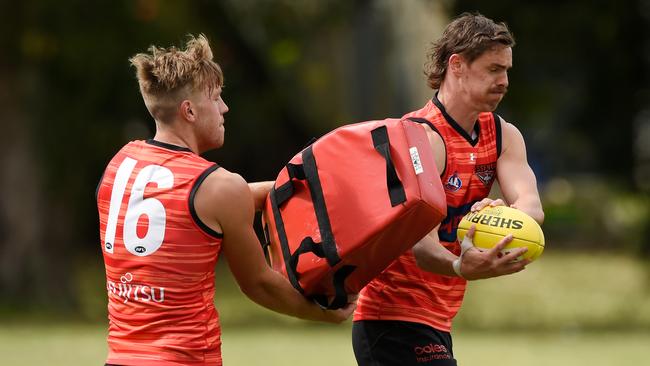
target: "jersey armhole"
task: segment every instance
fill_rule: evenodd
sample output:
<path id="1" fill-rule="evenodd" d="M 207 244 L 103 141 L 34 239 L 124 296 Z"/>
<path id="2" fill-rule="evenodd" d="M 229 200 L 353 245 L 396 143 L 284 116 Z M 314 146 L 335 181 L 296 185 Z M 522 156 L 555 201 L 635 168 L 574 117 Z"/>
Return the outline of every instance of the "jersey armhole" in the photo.
<path id="1" fill-rule="evenodd" d="M 196 212 L 194 202 L 196 193 L 198 189 L 204 180 L 213 172 L 217 170 L 221 166 L 214 164 L 208 168 L 198 177 L 194 183 L 189 196 L 188 200 L 189 205 L 190 213 L 195 223 L 207 234 L 211 236 L 219 239 L 223 238 L 223 233 L 218 232 L 214 230 L 207 225 L 201 220 Z"/>
<path id="2" fill-rule="evenodd" d="M 96 187 L 95 194 L 95 201 L 98 201 L 99 195 L 99 191 L 102 184 L 105 172 L 103 172 L 100 178 Z"/>
<path id="3" fill-rule="evenodd" d="M 497 158 L 500 156 L 502 149 L 502 128 L 501 117 L 497 114 L 493 112 L 493 117 L 495 125 L 496 140 Z"/>
<path id="4" fill-rule="evenodd" d="M 441 179 L 444 175 L 446 170 L 447 160 L 447 149 L 445 140 L 442 135 L 439 131 L 435 126 L 435 125 L 428 120 L 423 118 L 412 117 L 408 117 L 407 119 L 417 123 L 425 124 L 430 127 L 433 131 L 439 135 L 443 143 L 444 148 L 445 152 L 444 154 L 445 158 L 444 166 L 441 172 L 440 171 L 440 175 Z"/>

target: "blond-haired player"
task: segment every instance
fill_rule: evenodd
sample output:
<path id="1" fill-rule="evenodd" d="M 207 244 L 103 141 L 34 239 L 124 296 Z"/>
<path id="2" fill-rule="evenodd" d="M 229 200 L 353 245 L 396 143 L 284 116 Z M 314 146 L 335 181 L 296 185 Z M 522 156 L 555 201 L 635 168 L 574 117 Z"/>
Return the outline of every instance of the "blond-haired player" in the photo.
<path id="1" fill-rule="evenodd" d="M 287 280 L 268 266 L 252 226 L 255 208 L 260 207 L 272 183 L 266 182 L 248 185 L 240 176 L 200 157 L 203 152 L 221 147 L 225 141 L 224 114 L 229 111 L 222 97 L 223 75 L 219 65 L 215 62 L 207 38 L 202 35 L 189 38 L 185 49 L 151 47 L 148 53 L 140 53 L 129 59 L 137 71 L 137 77 L 145 105 L 155 121 L 156 131 L 152 140 L 129 142 L 112 158 L 105 171 L 97 191 L 101 241 L 107 280 L 109 324 L 107 365 L 221 365 L 221 335 L 218 313 L 214 306 L 214 270 L 219 253 L 224 253 L 233 274 L 243 292 L 254 301 L 274 311 L 310 320 L 340 322 L 348 318 L 355 306 L 351 304 L 341 310 L 325 311 L 299 294 Z"/>

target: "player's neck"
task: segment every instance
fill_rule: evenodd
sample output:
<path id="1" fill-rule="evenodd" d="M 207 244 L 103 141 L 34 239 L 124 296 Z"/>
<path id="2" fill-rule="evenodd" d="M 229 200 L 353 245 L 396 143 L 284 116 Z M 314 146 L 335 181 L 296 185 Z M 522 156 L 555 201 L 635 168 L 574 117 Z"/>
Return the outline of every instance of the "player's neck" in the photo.
<path id="1" fill-rule="evenodd" d="M 448 115 L 452 117 L 469 135 L 474 131 L 474 125 L 478 118 L 479 113 L 466 103 L 462 94 L 453 91 L 443 85 L 440 89 L 437 95 L 438 99 L 444 107 Z"/>
<path id="2" fill-rule="evenodd" d="M 183 134 L 176 130 L 162 127 L 157 123 L 157 128 L 154 140 L 165 143 L 188 148 L 194 152 L 194 153 L 199 154 L 198 145 L 194 139 L 189 138 Z"/>

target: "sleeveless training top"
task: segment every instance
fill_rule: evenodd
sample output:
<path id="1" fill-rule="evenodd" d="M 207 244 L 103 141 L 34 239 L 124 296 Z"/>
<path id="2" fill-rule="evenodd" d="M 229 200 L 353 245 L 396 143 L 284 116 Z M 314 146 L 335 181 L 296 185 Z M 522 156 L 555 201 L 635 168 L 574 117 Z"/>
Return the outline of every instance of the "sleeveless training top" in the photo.
<path id="1" fill-rule="evenodd" d="M 198 187 L 208 174 L 218 169 L 218 165 L 207 161 L 188 149 L 152 140 L 130 142 L 116 154 L 106 168 L 97 192 L 101 242 L 106 272 L 109 324 L 107 363 L 135 365 L 221 365 L 221 334 L 217 312 L 214 306 L 214 268 L 221 248 L 222 234 L 214 231 L 201 222 L 194 209 L 193 198 Z"/>
<path id="2" fill-rule="evenodd" d="M 446 150 L 446 164 L 441 176 L 447 198 L 447 216 L 441 224 L 439 230 L 439 238 L 442 245 L 455 254 L 460 254 L 460 247 L 456 235 L 458 224 L 474 203 L 488 196 L 496 174 L 496 164 L 501 148 L 501 127 L 499 117 L 492 113 L 481 113 L 475 126 L 476 138 L 472 138 L 446 112 L 443 106 L 436 97 L 423 108 L 403 116 L 428 125 L 442 137 Z M 460 308 L 464 296 L 466 281 L 459 277 L 443 276 L 421 270 L 416 264 L 412 250 L 409 250 L 390 265 L 387 269 L 364 288 L 360 294 L 353 320 L 397 320 L 421 323 L 442 331 L 450 331 L 452 320 Z"/>

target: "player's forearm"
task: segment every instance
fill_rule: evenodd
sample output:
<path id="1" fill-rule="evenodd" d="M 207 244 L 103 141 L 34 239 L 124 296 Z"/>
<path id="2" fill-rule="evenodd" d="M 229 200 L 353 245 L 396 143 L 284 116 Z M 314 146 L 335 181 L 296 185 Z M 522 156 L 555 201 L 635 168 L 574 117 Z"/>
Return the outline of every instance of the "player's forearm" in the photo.
<path id="1" fill-rule="evenodd" d="M 308 300 L 292 287 L 290 283 L 278 273 L 269 269 L 267 273 L 263 275 L 254 283 L 241 287 L 243 292 L 252 300 L 258 304 L 273 311 L 287 315 L 307 320 L 322 321 L 326 321 L 324 311 L 316 304 Z"/>
<path id="2" fill-rule="evenodd" d="M 431 235 L 428 235 L 424 238 L 413 247 L 413 253 L 418 267 L 425 271 L 448 276 L 457 276 L 453 269 L 453 261 L 457 259 L 458 257 L 442 246 L 439 241 L 435 240 Z"/>
<path id="3" fill-rule="evenodd" d="M 248 183 L 248 185 L 253 197 L 256 211 L 259 211 L 263 209 L 266 198 L 274 183 L 274 181 L 264 181 L 262 182 L 258 182 Z"/>
<path id="4" fill-rule="evenodd" d="M 540 201 L 538 196 L 532 196 L 530 197 L 523 197 L 512 204 L 512 206 L 524 212 L 530 216 L 541 225 L 543 224 L 545 215 Z"/>

